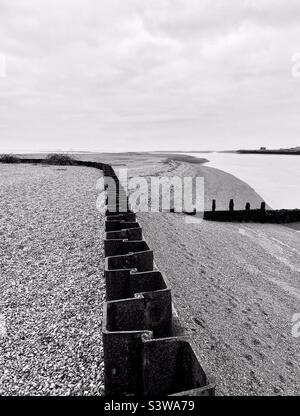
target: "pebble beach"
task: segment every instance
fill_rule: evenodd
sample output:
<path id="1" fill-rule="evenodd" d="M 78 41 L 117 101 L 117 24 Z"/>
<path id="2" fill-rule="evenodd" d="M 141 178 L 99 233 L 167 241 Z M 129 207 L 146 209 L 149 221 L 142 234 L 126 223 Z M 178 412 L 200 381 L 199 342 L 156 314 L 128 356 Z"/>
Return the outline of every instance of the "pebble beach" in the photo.
<path id="1" fill-rule="evenodd" d="M 103 273 L 104 264 L 103 253 L 103 218 L 96 208 L 97 191 L 96 182 L 100 174 L 98 170 L 80 167 L 17 165 L 0 164 L 0 381 L 0 395 L 103 395 L 102 309 L 105 293 Z"/>

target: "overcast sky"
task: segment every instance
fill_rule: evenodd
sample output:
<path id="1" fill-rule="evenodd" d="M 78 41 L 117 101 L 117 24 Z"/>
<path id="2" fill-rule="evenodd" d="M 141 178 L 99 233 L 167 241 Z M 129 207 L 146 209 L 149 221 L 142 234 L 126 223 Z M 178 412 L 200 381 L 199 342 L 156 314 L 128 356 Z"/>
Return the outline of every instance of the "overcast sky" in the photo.
<path id="1" fill-rule="evenodd" d="M 300 27 L 300 0 L 0 0 L 0 151 L 41 150 L 97 150 L 102 151 L 196 149 L 224 149 L 261 146 L 278 147 L 300 145 L 300 77 L 292 77 L 292 58 L 300 60 Z"/>

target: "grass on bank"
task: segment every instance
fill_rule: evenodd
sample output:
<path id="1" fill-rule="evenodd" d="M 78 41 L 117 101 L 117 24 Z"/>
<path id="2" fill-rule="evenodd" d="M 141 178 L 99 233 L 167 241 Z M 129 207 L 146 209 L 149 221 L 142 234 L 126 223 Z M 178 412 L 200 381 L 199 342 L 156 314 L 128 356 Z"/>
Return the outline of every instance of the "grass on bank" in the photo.
<path id="1" fill-rule="evenodd" d="M 20 163 L 20 158 L 15 156 L 12 154 L 4 154 L 0 155 L 0 162 L 5 163 Z"/>
<path id="2" fill-rule="evenodd" d="M 73 166 L 78 164 L 77 163 L 75 159 L 66 154 L 48 154 L 45 159 L 45 163 L 52 165 L 69 165 Z"/>
<path id="3" fill-rule="evenodd" d="M 69 165 L 73 166 L 77 165 L 77 163 L 75 159 L 66 154 L 48 154 L 45 159 L 42 160 L 42 163 L 52 165 L 62 165 L 64 166 Z M 19 157 L 12 154 L 4 154 L 0 155 L 0 163 L 8 163 L 12 164 L 21 163 L 23 159 Z"/>

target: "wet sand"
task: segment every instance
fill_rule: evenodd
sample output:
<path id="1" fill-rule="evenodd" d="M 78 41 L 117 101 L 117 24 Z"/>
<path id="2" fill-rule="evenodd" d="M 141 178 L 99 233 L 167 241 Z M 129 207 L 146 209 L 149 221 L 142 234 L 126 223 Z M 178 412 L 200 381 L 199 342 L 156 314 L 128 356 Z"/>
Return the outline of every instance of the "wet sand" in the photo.
<path id="1" fill-rule="evenodd" d="M 198 224 L 186 224 L 185 214 L 159 213 L 139 213 L 138 217 L 143 229 L 145 239 L 154 250 L 156 264 L 166 275 L 172 288 L 175 305 L 186 329 L 192 336 L 196 343 L 205 369 L 216 379 L 218 395 L 300 395 L 300 338 L 292 337 L 293 315 L 300 312 L 300 246 L 299 233 L 293 229 L 285 226 L 272 224 L 246 224 L 222 223 L 203 221 Z M 202 173 L 205 179 L 205 206 L 210 206 L 211 198 L 215 197 L 222 208 L 227 209 L 229 199 L 234 197 L 237 205 L 243 208 L 245 201 L 250 202 L 253 207 L 262 200 L 252 188 L 231 175 L 211 168 L 186 164 L 180 164 L 167 174 L 178 174 L 187 175 L 197 171 Z"/>

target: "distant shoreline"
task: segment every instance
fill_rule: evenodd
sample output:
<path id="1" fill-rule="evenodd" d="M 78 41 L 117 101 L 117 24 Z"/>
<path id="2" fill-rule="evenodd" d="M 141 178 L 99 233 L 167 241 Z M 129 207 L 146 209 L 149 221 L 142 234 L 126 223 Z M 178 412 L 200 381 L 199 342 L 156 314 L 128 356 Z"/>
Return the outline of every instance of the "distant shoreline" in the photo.
<path id="1" fill-rule="evenodd" d="M 300 150 L 294 150 L 296 151 L 288 150 L 239 150 L 235 152 L 239 154 L 256 154 L 273 155 L 271 154 L 278 155 L 300 155 Z"/>
<path id="2" fill-rule="evenodd" d="M 63 150 L 57 151 L 53 150 L 45 151 L 0 151 L 0 154 L 12 154 L 17 156 L 28 155 L 45 155 L 55 153 L 68 154 L 77 155 L 75 154 L 84 155 L 84 154 L 91 155 L 119 155 L 119 154 L 136 156 L 145 155 L 149 154 L 153 156 L 158 156 L 165 157 L 169 155 L 175 157 L 180 155 L 184 155 L 192 157 L 191 154 L 200 154 L 223 153 L 246 154 L 272 154 L 279 155 L 277 154 L 288 155 L 300 155 L 300 148 L 293 149 L 269 149 L 271 150 L 251 149 L 227 150 L 190 150 L 182 151 L 184 150 L 156 151 L 147 151 L 125 152 L 112 152 L 90 151 L 79 151 Z"/>

